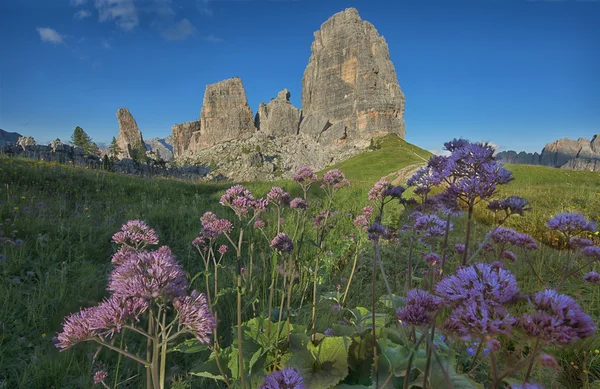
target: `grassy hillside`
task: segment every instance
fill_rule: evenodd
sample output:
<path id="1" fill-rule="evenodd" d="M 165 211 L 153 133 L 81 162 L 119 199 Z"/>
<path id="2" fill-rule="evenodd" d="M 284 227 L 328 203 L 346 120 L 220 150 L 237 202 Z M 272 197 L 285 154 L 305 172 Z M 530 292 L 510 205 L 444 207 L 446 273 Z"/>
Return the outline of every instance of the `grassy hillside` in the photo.
<path id="1" fill-rule="evenodd" d="M 148 179 L 63 166 L 51 163 L 0 157 L 0 235 L 14 243 L 0 244 L 0 388 L 91 388 L 91 376 L 97 368 L 107 368 L 113 380 L 118 359 L 109 350 L 102 351 L 99 358 L 106 366 L 91 366 L 90 357 L 98 349 L 92 344 L 82 344 L 60 354 L 52 343 L 65 315 L 94 304 L 106 296 L 107 275 L 111 268 L 110 258 L 115 248 L 109 238 L 129 219 L 142 219 L 157 230 L 161 243 L 170 246 L 190 276 L 204 269 L 200 259 L 189 244 L 200 228 L 199 218 L 207 209 L 234 221 L 231 213 L 218 204 L 220 196 L 230 184 L 191 183 L 167 179 Z M 336 211 L 335 226 L 328 234 L 329 250 L 322 263 L 321 280 L 323 291 L 335 290 L 335 285 L 347 282 L 349 272 L 348 236 L 358 231 L 352 223 L 353 218 L 367 202 L 367 192 L 373 183 L 383 176 L 413 164 L 423 163 L 431 154 L 394 136 L 383 138 L 380 149 L 360 155 L 335 166 L 344 171 L 353 185 L 338 192 L 333 206 Z M 512 226 L 543 240 L 553 242 L 544 227 L 547 218 L 559 212 L 577 211 L 600 222 L 600 177 L 598 173 L 566 171 L 536 166 L 508 165 L 516 179 L 501 190 L 503 195 L 519 195 L 531 202 L 533 210 L 524 217 L 511 219 Z M 558 356 L 563 369 L 556 388 L 578 388 L 581 383 L 600 379 L 600 359 L 585 359 L 598 346 L 597 342 L 563 350 Z M 371 247 L 365 243 L 361 251 L 349 304 L 368 306 L 369 302 Z M 526 257 L 542 276 L 551 282 L 559 278 L 565 255 L 546 246 Z M 582 284 L 579 277 L 565 284 L 565 292 L 577 298 L 583 308 L 597 320 L 600 316 L 600 288 Z M 406 247 L 384 247 L 384 262 L 393 288 L 401 293 L 405 281 L 404 264 Z M 230 343 L 228 328 L 235 318 L 233 295 L 223 295 L 217 308 L 225 344 Z M 137 377 L 117 387 L 144 388 L 143 371 L 135 363 L 123 360 L 119 369 L 119 382 L 129 377 Z M 532 276 L 525 260 L 510 265 L 523 291 L 535 291 L 543 287 Z M 256 196 L 264 196 L 272 185 L 281 185 L 295 197 L 301 194 L 299 187 L 290 180 L 274 183 L 250 183 L 246 185 Z M 178 367 L 172 375 L 183 376 L 198 357 L 173 353 L 168 363 Z M 476 241 L 480 241 L 492 222 L 490 213 L 479 208 L 475 230 Z M 235 263 L 234 257 L 226 257 L 221 286 L 231 287 Z M 319 331 L 326 329 L 334 319 L 326 301 L 319 311 Z M 322 207 L 322 191 L 314 184 L 308 200 L 315 215 Z M 450 246 L 462 242 L 463 219 L 457 218 Z M 294 318 L 299 324 L 308 325 L 310 316 L 309 303 Z M 212 388 L 211 383 L 188 377 L 194 387 Z M 283 227 L 287 232 L 293 224 L 295 216 L 287 212 Z M 572 364 L 587 367 L 586 377 L 574 368 Z M 463 361 L 469 358 L 466 349 L 457 357 Z M 549 379 L 541 369 L 536 373 L 540 379 Z M 315 257 L 307 255 L 302 261 L 311 264 Z M 386 289 L 380 281 L 377 292 L 384 294 Z M 421 261 L 415 274 L 427 269 Z M 203 290 L 203 283 L 198 279 L 194 287 Z M 304 293 L 299 289 L 294 295 L 298 300 Z M 265 233 L 271 238 L 274 234 L 272 228 Z M 276 215 L 269 215 L 267 222 L 274 220 Z"/>
<path id="2" fill-rule="evenodd" d="M 525 165 L 506 165 L 506 167 L 513 172 L 514 180 L 499 191 L 501 196 L 515 195 L 523 197 L 531 203 L 532 209 L 525 217 L 511 219 L 508 225 L 527 233 L 548 244 L 553 244 L 555 237 L 547 232 L 545 226 L 546 221 L 555 214 L 565 212 L 580 212 L 600 224 L 600 173 L 585 171 L 573 171 L 541 166 Z M 480 210 L 478 218 L 488 223 L 492 222 L 487 213 Z"/>
<path id="3" fill-rule="evenodd" d="M 381 138 L 377 141 L 377 149 L 366 152 L 330 167 L 327 170 L 334 168 L 338 168 L 343 171 L 347 178 L 353 183 L 366 184 L 372 184 L 382 177 L 413 164 L 425 163 L 432 154 L 429 152 L 407 142 L 396 135 L 391 134 Z"/>

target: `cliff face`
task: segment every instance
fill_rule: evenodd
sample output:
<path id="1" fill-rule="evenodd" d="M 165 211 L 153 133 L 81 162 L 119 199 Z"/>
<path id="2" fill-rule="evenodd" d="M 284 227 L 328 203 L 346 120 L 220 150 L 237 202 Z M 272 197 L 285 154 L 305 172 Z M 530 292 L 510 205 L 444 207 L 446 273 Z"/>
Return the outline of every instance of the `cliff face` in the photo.
<path id="1" fill-rule="evenodd" d="M 119 108 L 116 114 L 119 125 L 119 131 L 117 139 L 117 144 L 121 151 L 119 158 L 132 158 L 134 149 L 140 145 L 145 145 L 142 135 L 135 120 L 127 108 Z"/>
<path id="2" fill-rule="evenodd" d="M 508 163 L 541 165 L 576 170 L 587 170 L 596 171 L 600 170 L 600 133 L 593 136 L 591 141 L 585 138 L 580 138 L 576 140 L 564 138 L 546 144 L 541 153 L 527 153 L 521 152 L 517 154 L 515 151 L 504 151 L 497 154 L 496 158 L 501 162 Z"/>
<path id="3" fill-rule="evenodd" d="M 300 123 L 302 115 L 301 110 L 293 106 L 289 101 L 290 93 L 286 88 L 278 93 L 278 96 L 267 104 L 261 102 L 255 118 L 255 124 L 258 129 L 265 134 L 271 136 L 280 136 L 297 135 L 299 130 Z"/>
<path id="4" fill-rule="evenodd" d="M 405 131 L 403 118 L 404 110 L 404 96 L 399 86 L 394 66 L 390 59 L 388 48 L 386 41 L 369 22 L 362 21 L 356 9 L 350 8 L 331 17 L 314 34 L 315 39 L 311 48 L 312 53 L 302 81 L 302 108 L 305 122 L 299 130 L 328 142 L 333 139 L 346 139 L 350 142 L 369 139 L 375 134 L 392 132 L 404 137 Z M 320 136 L 330 130 L 333 136 Z"/>
<path id="5" fill-rule="evenodd" d="M 187 150 L 196 151 L 196 141 L 192 142 L 193 139 L 197 139 L 200 135 L 201 131 L 201 124 L 200 119 L 196 121 L 186 122 L 181 124 L 177 124 L 172 127 L 172 143 L 174 158 L 177 159 L 181 157 Z"/>
<path id="6" fill-rule="evenodd" d="M 196 148 L 201 149 L 207 148 L 224 142 L 236 139 L 247 133 L 256 131 L 253 114 L 248 104 L 245 91 L 242 82 L 240 78 L 235 77 L 215 84 L 208 85 L 205 92 L 203 104 L 200 116 L 200 123 L 201 132 L 198 138 Z"/>

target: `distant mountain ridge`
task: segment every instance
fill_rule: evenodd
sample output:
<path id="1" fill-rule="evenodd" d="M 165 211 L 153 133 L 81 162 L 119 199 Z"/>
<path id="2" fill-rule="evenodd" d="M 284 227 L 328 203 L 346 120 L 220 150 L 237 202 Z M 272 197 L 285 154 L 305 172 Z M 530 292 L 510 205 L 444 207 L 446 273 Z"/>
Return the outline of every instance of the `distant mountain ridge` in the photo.
<path id="1" fill-rule="evenodd" d="M 18 133 L 14 132 L 8 132 L 2 129 L 0 129 L 0 146 L 4 146 L 10 143 L 11 144 L 16 144 L 18 140 L 22 135 Z"/>
<path id="2" fill-rule="evenodd" d="M 174 158 L 172 142 L 172 137 L 171 135 L 165 138 L 160 138 L 156 137 L 145 141 L 145 144 L 148 150 L 153 152 L 161 158 L 166 161 L 172 161 Z"/>
<path id="3" fill-rule="evenodd" d="M 521 164 L 541 165 L 574 170 L 583 170 L 600 171 L 600 134 L 595 134 L 591 140 L 584 138 L 580 138 L 576 140 L 565 138 L 546 144 L 540 153 L 536 153 L 517 152 L 512 150 L 499 152 L 496 157 L 499 161 L 504 163 Z"/>

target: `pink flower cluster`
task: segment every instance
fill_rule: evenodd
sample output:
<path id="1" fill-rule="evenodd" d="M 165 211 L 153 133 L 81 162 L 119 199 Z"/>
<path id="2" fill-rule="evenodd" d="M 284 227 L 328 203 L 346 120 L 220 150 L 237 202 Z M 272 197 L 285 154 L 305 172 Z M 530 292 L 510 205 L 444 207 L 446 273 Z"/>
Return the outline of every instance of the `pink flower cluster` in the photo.
<path id="1" fill-rule="evenodd" d="M 317 182 L 318 178 L 311 167 L 307 165 L 303 165 L 298 168 L 293 176 L 293 180 L 300 184 L 301 186 L 306 187 L 310 186 L 313 183 Z"/>
<path id="2" fill-rule="evenodd" d="M 233 186 L 226 190 L 225 194 L 220 198 L 220 204 L 229 207 L 234 211 L 238 217 L 247 216 L 250 210 L 254 208 L 255 204 L 255 199 L 251 192 L 242 186 L 238 184 Z"/>
<path id="3" fill-rule="evenodd" d="M 365 206 L 362 210 L 362 214 L 356 217 L 354 221 L 354 225 L 358 227 L 362 227 L 366 230 L 370 222 L 370 218 L 374 211 L 373 207 L 369 206 Z"/>
<path id="4" fill-rule="evenodd" d="M 115 243 L 129 246 L 138 249 L 142 248 L 148 245 L 154 245 L 159 243 L 157 233 L 144 222 L 140 220 L 130 220 L 120 228 L 121 230 L 113 235 L 112 240 Z"/>
<path id="5" fill-rule="evenodd" d="M 202 226 L 202 235 L 209 239 L 217 238 L 220 235 L 224 233 L 229 233 L 232 229 L 232 224 L 229 220 L 223 219 L 219 219 L 213 212 L 207 211 L 200 219 Z"/>
<path id="6" fill-rule="evenodd" d="M 290 207 L 294 209 L 306 209 L 308 208 L 308 204 L 307 201 L 301 198 L 294 198 L 290 203 Z"/>
<path id="7" fill-rule="evenodd" d="M 386 180 L 380 180 L 369 190 L 368 195 L 368 199 L 375 202 L 383 200 L 387 196 L 387 192 L 394 187 Z"/>
<path id="8" fill-rule="evenodd" d="M 288 205 L 290 202 L 290 194 L 286 192 L 280 187 L 272 187 L 266 197 L 268 201 L 280 206 Z"/>
<path id="9" fill-rule="evenodd" d="M 324 189 L 328 188 L 339 189 L 345 186 L 349 186 L 350 184 L 349 180 L 347 180 L 342 172 L 338 169 L 332 169 L 324 174 L 321 187 Z"/>

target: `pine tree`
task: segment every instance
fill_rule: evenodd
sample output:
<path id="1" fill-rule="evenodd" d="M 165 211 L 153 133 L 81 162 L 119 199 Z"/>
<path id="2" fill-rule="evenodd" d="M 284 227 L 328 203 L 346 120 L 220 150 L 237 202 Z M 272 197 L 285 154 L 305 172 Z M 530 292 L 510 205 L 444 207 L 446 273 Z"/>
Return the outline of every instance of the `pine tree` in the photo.
<path id="1" fill-rule="evenodd" d="M 114 135 L 108 149 L 111 157 L 118 157 L 118 156 L 122 151 L 118 145 L 117 142 L 116 137 L 115 139 Z"/>
<path id="2" fill-rule="evenodd" d="M 85 154 L 90 154 L 93 150 L 93 143 L 91 138 L 87 134 L 81 127 L 77 126 L 74 131 L 71 138 L 71 144 L 74 146 L 83 148 Z"/>

